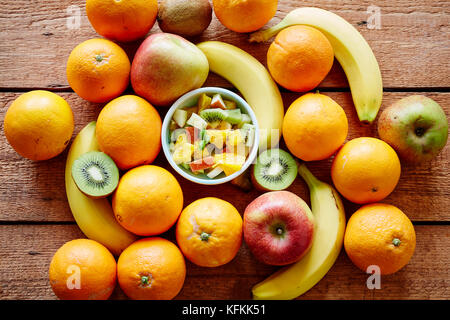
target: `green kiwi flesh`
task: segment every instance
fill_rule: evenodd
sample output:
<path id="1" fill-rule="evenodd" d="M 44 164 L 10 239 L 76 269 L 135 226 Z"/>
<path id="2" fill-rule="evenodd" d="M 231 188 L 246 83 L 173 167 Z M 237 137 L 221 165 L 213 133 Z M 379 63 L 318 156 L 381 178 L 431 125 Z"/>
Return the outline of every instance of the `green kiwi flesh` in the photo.
<path id="1" fill-rule="evenodd" d="M 295 179 L 298 171 L 296 162 L 290 154 L 280 149 L 270 149 L 261 153 L 257 159 L 256 163 L 253 167 L 252 180 L 258 189 L 266 191 L 274 191 L 283 190 L 289 187 Z"/>
<path id="2" fill-rule="evenodd" d="M 119 179 L 119 171 L 115 163 L 109 156 L 102 152 L 96 151 L 92 151 L 82 155 L 77 159 L 74 162 L 72 166 L 72 177 L 79 190 L 88 196 L 94 198 L 101 198 L 110 195 L 117 187 Z"/>

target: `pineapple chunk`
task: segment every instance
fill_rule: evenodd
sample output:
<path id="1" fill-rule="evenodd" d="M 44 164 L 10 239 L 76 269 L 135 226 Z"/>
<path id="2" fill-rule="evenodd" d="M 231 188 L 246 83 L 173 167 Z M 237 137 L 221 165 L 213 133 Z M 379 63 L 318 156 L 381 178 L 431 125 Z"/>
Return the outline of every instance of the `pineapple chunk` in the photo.
<path id="1" fill-rule="evenodd" d="M 176 149 L 180 146 L 185 144 L 188 143 L 187 134 L 185 133 L 181 133 L 183 134 L 179 134 L 176 140 L 175 146 L 175 150 Z"/>
<path id="2" fill-rule="evenodd" d="M 244 164 L 246 159 L 244 156 L 233 154 L 235 153 L 225 153 L 223 154 L 215 155 L 215 163 L 214 167 L 215 167 L 219 166 L 225 173 L 228 176 L 240 170 Z"/>
<path id="3" fill-rule="evenodd" d="M 241 130 L 232 130 L 227 136 L 227 146 L 233 147 L 244 143 L 245 142 L 245 138 L 246 137 L 242 136 Z"/>
<path id="4" fill-rule="evenodd" d="M 200 130 L 202 130 L 206 128 L 208 124 L 205 120 L 195 113 L 194 112 L 186 123 L 188 123 L 187 124 L 197 128 Z"/>
<path id="5" fill-rule="evenodd" d="M 190 162 L 192 159 L 192 155 L 194 151 L 194 145 L 193 145 L 189 143 L 185 143 L 180 146 L 175 148 L 175 149 L 172 155 L 174 161 L 177 165 Z"/>
<path id="6" fill-rule="evenodd" d="M 225 143 L 227 138 L 227 133 L 230 131 L 224 130 L 206 130 L 206 134 L 210 137 L 210 143 L 215 145 L 217 148 L 222 149 Z"/>

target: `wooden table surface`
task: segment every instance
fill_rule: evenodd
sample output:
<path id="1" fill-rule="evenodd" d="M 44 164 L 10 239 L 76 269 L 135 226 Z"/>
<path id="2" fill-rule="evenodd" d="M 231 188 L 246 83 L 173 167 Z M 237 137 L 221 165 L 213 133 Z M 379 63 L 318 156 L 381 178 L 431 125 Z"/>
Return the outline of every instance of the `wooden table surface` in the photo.
<path id="1" fill-rule="evenodd" d="M 64 168 L 67 151 L 52 160 L 41 162 L 34 162 L 21 158 L 7 143 L 2 128 L 0 138 L 0 299 L 55 299 L 48 280 L 49 263 L 54 252 L 68 240 L 84 237 L 75 223 L 67 202 L 64 185 Z M 417 235 L 417 247 L 411 262 L 396 274 L 381 277 L 381 290 L 370 290 L 365 286 L 368 275 L 353 266 L 343 250 L 332 270 L 314 287 L 299 299 L 450 299 L 449 249 L 450 245 L 450 149 L 448 145 L 432 163 L 414 166 L 402 163 L 402 174 L 398 187 L 385 201 L 401 208 L 414 223 Z M 450 2 L 446 0 L 412 0 L 376 1 L 381 11 L 381 29 L 368 29 L 368 8 L 374 1 L 306 1 L 280 0 L 277 14 L 268 24 L 274 25 L 291 10 L 299 6 L 315 6 L 330 10 L 345 18 L 363 34 L 371 46 L 380 64 L 385 91 L 382 108 L 401 98 L 411 94 L 424 94 L 436 100 L 450 116 Z M 86 123 L 96 118 L 102 106 L 89 103 L 76 95 L 69 87 L 65 75 L 65 64 L 70 51 L 79 43 L 90 38 L 99 37 L 86 19 L 83 0 L 5 0 L 0 3 L 0 115 L 2 127 L 5 112 L 12 101 L 22 93 L 37 88 L 55 91 L 67 100 L 73 109 L 75 120 L 74 137 Z M 277 268 L 257 263 L 244 243 L 236 258 L 227 265 L 217 268 L 201 268 L 187 262 L 187 275 L 184 287 L 177 298 L 182 299 L 251 299 L 251 286 L 273 273 Z M 346 110 L 350 127 L 348 139 L 363 136 L 377 136 L 375 125 L 369 126 L 360 124 L 353 106 L 345 75 L 336 62 L 331 72 L 319 87 L 320 91 L 332 97 Z M 199 197 L 216 196 L 231 202 L 242 213 L 248 203 L 259 194 L 255 191 L 244 193 L 229 184 L 212 188 L 193 184 L 178 176 L 185 195 L 185 206 Z M 269 43 L 251 44 L 247 42 L 247 35 L 230 32 L 214 18 L 207 31 L 192 42 L 213 39 L 234 44 L 249 52 L 264 64 Z M 310 170 L 322 180 L 330 182 L 330 160 L 309 163 Z M 288 190 L 298 194 L 309 203 L 308 190 L 300 177 Z M 69 17 L 78 7 L 81 14 L 79 29 L 71 29 Z M 206 84 L 231 88 L 229 83 L 215 75 L 211 74 Z M 301 95 L 282 90 L 285 107 Z M 131 59 L 139 43 L 123 45 Z M 348 218 L 359 206 L 346 201 L 345 206 Z M 155 164 L 169 168 L 161 152 Z M 120 289 L 116 289 L 112 298 L 126 298 Z M 173 240 L 173 229 L 164 235 Z M 151 32 L 159 32 L 156 24 Z"/>

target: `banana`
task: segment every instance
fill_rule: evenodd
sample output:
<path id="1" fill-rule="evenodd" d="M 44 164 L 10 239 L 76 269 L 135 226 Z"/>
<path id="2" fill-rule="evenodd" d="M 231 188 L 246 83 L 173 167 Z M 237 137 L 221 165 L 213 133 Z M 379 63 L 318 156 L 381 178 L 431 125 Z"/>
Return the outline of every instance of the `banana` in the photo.
<path id="1" fill-rule="evenodd" d="M 299 261 L 290 266 L 281 269 L 262 282 L 255 285 L 252 289 L 254 299 L 293 299 L 304 293 L 310 289 L 323 278 L 335 262 L 341 250 L 343 242 L 345 227 L 345 214 L 342 202 L 337 192 L 329 185 L 320 181 L 314 177 L 304 164 L 299 164 L 299 173 L 307 183 L 310 190 L 311 204 L 312 210 L 315 220 L 315 233 L 312 247 L 308 253 Z"/>
<path id="2" fill-rule="evenodd" d="M 73 215 L 78 225 L 82 231 L 88 238 L 99 242 L 109 249 L 114 255 L 118 256 L 127 247 L 138 238 L 123 228 L 116 220 L 113 213 L 112 208 L 107 199 L 92 199 L 84 195 L 77 187 L 71 175 L 71 170 L 73 162 L 80 156 L 85 153 L 90 151 L 99 150 L 99 147 L 95 135 L 96 122 L 94 121 L 87 125 L 82 129 L 73 142 L 69 151 L 67 158 L 65 172 L 65 184 L 68 201 Z"/>
<path id="3" fill-rule="evenodd" d="M 269 39 L 283 29 L 292 25 L 302 24 L 317 28 L 326 36 L 332 45 L 337 60 L 338 60 L 347 76 L 356 110 L 360 121 L 366 123 L 370 123 L 374 121 L 381 105 L 383 90 L 381 74 L 378 63 L 370 47 L 362 35 L 349 23 L 341 17 L 329 11 L 318 8 L 310 7 L 305 7 L 293 10 L 279 23 L 271 28 L 253 33 L 250 37 L 250 42 L 261 42 Z"/>
<path id="4" fill-rule="evenodd" d="M 232 83 L 242 94 L 255 113 L 258 123 L 260 131 L 260 142 L 259 147 L 261 151 L 273 147 L 277 145 L 281 136 L 281 129 L 284 113 L 283 101 L 277 85 L 273 80 L 265 67 L 256 59 L 246 52 L 232 45 L 218 41 L 206 41 L 197 45 L 200 50 L 205 54 L 208 60 L 211 71 L 223 77 Z"/>

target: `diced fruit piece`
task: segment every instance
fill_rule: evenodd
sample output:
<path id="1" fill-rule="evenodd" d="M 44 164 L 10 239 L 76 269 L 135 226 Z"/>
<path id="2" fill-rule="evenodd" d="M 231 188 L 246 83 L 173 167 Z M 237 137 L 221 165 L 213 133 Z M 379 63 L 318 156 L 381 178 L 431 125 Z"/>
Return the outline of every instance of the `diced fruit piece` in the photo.
<path id="1" fill-rule="evenodd" d="M 187 163 L 181 163 L 180 166 L 185 169 L 188 170 L 190 170 L 190 165 Z"/>
<path id="2" fill-rule="evenodd" d="M 244 156 L 233 154 L 235 153 L 222 153 L 224 154 L 215 155 L 215 166 L 220 166 L 224 171 L 227 176 L 228 176 L 240 170 L 244 164 L 246 159 Z"/>
<path id="3" fill-rule="evenodd" d="M 227 109 L 223 100 L 220 94 L 215 94 L 212 99 L 211 104 L 211 108 L 219 108 L 224 110 Z"/>
<path id="4" fill-rule="evenodd" d="M 249 147 L 253 146 L 254 141 L 255 137 L 255 133 L 256 129 L 254 125 L 248 124 L 244 124 L 241 130 L 243 133 L 244 131 L 246 146 Z"/>
<path id="5" fill-rule="evenodd" d="M 225 143 L 227 136 L 227 130 L 206 130 L 206 134 L 208 135 L 210 139 L 210 143 L 215 145 L 217 148 L 222 149 Z"/>
<path id="6" fill-rule="evenodd" d="M 183 128 L 179 128 L 177 129 L 173 131 L 172 130 L 171 136 L 171 140 L 172 142 L 176 142 L 177 141 L 179 136 L 186 133 L 185 129 Z"/>
<path id="7" fill-rule="evenodd" d="M 196 174 L 204 174 L 204 170 L 199 170 L 192 173 Z"/>
<path id="8" fill-rule="evenodd" d="M 241 130 L 232 130 L 227 136 L 227 147 L 229 146 L 233 147 L 244 143 L 245 141 L 245 137 L 242 135 Z"/>
<path id="9" fill-rule="evenodd" d="M 215 122 L 208 123 L 207 129 L 215 129 L 220 125 L 221 121 L 213 121 Z"/>
<path id="10" fill-rule="evenodd" d="M 173 142 L 172 141 L 169 145 L 169 151 L 172 153 L 175 149 L 175 143 Z"/>
<path id="11" fill-rule="evenodd" d="M 178 128 L 177 124 L 174 120 L 170 120 L 169 127 L 169 131 L 171 131 L 171 132 L 177 129 Z"/>
<path id="12" fill-rule="evenodd" d="M 221 167 L 217 167 L 215 168 L 208 173 L 207 172 L 207 176 L 211 179 L 212 179 L 216 177 L 219 175 L 223 172 L 223 169 Z"/>
<path id="13" fill-rule="evenodd" d="M 235 109 L 233 110 L 225 110 L 226 118 L 225 116 L 225 121 L 226 121 L 232 124 L 239 124 L 242 120 L 242 114 L 240 109 Z"/>
<path id="14" fill-rule="evenodd" d="M 207 95 L 204 92 L 199 99 L 198 102 L 198 113 L 199 113 L 204 110 L 210 107 L 212 99 L 212 98 Z"/>
<path id="15" fill-rule="evenodd" d="M 195 113 L 193 113 L 187 122 L 187 124 L 197 128 L 201 130 L 206 128 L 207 124 L 207 123 L 204 119 Z"/>
<path id="16" fill-rule="evenodd" d="M 250 124 L 252 121 L 249 115 L 247 114 L 242 114 L 242 118 L 240 123 L 238 124 L 238 128 L 242 128 L 244 124 Z"/>
<path id="17" fill-rule="evenodd" d="M 188 127 L 186 128 L 185 128 L 187 136 L 187 140 L 192 144 L 194 144 L 194 142 L 200 139 L 200 131 L 198 128 L 194 127 Z"/>
<path id="18" fill-rule="evenodd" d="M 199 114 L 201 118 L 202 118 L 209 123 L 212 123 L 218 121 L 225 120 L 226 116 L 227 116 L 225 110 L 224 110 L 216 108 L 214 109 L 208 109 L 202 110 Z"/>
<path id="19" fill-rule="evenodd" d="M 179 127 L 184 127 L 186 123 L 188 115 L 187 111 L 186 111 L 182 109 L 178 109 L 174 112 L 173 117 L 173 119 Z"/>
<path id="20" fill-rule="evenodd" d="M 207 157 L 197 160 L 194 161 L 189 164 L 192 172 L 195 172 L 213 167 L 215 161 L 214 157 L 210 156 L 208 157 Z"/>
<path id="21" fill-rule="evenodd" d="M 216 129 L 219 130 L 228 130 L 232 129 L 232 124 L 226 121 L 221 121 L 219 125 Z"/>
<path id="22" fill-rule="evenodd" d="M 226 107 L 226 109 L 232 110 L 230 109 L 236 109 L 237 107 L 237 106 L 236 102 L 228 100 L 223 100 L 224 103 Z"/>
<path id="23" fill-rule="evenodd" d="M 178 165 L 182 163 L 186 163 L 191 161 L 193 152 L 194 152 L 194 147 L 193 145 L 189 143 L 185 143 L 175 149 L 172 155 L 174 162 Z"/>
<path id="24" fill-rule="evenodd" d="M 196 106 L 191 106 L 193 107 L 184 108 L 184 109 L 187 113 L 187 118 L 190 118 L 191 117 L 193 113 L 198 113 L 198 107 Z"/>

